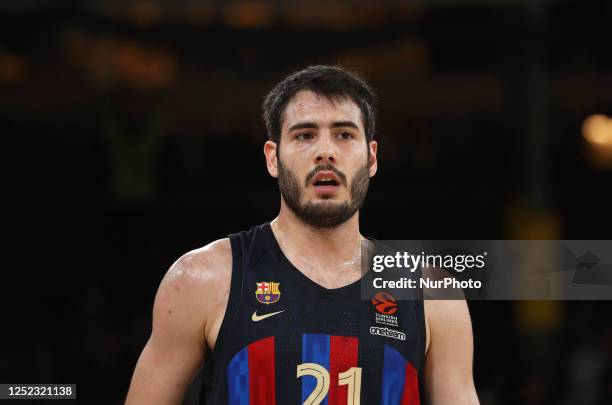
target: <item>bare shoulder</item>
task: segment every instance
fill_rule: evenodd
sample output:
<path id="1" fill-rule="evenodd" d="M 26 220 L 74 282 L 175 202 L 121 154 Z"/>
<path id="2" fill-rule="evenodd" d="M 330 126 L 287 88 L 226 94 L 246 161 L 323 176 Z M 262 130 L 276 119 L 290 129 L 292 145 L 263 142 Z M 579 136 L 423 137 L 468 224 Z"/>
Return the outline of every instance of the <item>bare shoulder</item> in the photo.
<path id="1" fill-rule="evenodd" d="M 466 300 L 462 299 L 455 300 L 441 299 L 426 299 L 424 303 L 426 330 L 426 353 L 428 349 L 433 335 L 438 335 L 437 338 L 442 334 L 447 333 L 451 334 L 457 331 L 471 331 L 471 323 L 468 306 Z"/>
<path id="2" fill-rule="evenodd" d="M 160 285 L 156 298 L 154 310 L 154 320 L 171 316 L 175 318 L 183 318 L 186 322 L 197 323 L 202 343 L 209 347 L 213 347 L 226 307 L 231 281 L 232 258 L 231 245 L 229 239 L 225 238 L 213 242 L 201 248 L 188 252 L 175 261 L 165 275 Z"/>
<path id="3" fill-rule="evenodd" d="M 218 292 L 228 290 L 231 280 L 231 247 L 228 239 L 221 239 L 199 249 L 187 253 L 179 258 L 168 270 L 158 289 L 153 308 L 153 325 L 151 335 L 137 363 L 126 402 L 130 404 L 159 403 L 180 403 L 186 389 L 214 344 L 215 328 L 225 311 L 227 295 Z"/>
<path id="4" fill-rule="evenodd" d="M 215 241 L 203 247 L 188 252 L 183 255 L 171 266 L 163 280 L 162 284 L 179 284 L 191 287 L 191 288 L 206 287 L 212 283 L 219 282 L 231 275 L 232 257 L 231 246 L 228 238 L 223 238 Z"/>
<path id="5" fill-rule="evenodd" d="M 425 300 L 425 312 L 428 329 L 428 346 L 425 360 L 424 375 L 425 386 L 431 404 L 475 405 L 479 403 L 473 380 L 473 340 L 471 322 L 467 302 L 463 300 Z"/>
<path id="6" fill-rule="evenodd" d="M 440 299 L 436 300 L 425 300 L 424 302 L 426 318 L 436 321 L 438 320 L 451 321 L 455 319 L 460 322 L 462 320 L 456 317 L 469 314 L 466 300 L 462 299 L 458 300 L 447 300 Z"/>

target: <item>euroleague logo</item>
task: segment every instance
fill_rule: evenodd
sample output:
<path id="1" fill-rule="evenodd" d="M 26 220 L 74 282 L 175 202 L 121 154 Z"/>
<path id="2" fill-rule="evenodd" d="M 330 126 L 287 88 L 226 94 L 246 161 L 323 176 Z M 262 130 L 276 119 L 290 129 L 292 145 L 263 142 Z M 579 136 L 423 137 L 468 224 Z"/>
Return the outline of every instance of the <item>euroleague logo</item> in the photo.
<path id="1" fill-rule="evenodd" d="M 386 292 L 378 292 L 374 297 L 371 302 L 372 304 L 379 313 L 387 315 L 392 315 L 396 313 L 398 309 L 397 301 L 390 293 Z"/>

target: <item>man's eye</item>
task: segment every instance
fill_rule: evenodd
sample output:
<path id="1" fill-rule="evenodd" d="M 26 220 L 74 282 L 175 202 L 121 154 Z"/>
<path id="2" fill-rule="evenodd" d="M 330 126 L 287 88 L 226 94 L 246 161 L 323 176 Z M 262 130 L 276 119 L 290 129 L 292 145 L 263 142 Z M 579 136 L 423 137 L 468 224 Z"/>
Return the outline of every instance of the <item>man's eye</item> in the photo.
<path id="1" fill-rule="evenodd" d="M 353 138 L 353 134 L 349 132 L 343 132 L 338 135 L 344 140 L 348 140 Z"/>
<path id="2" fill-rule="evenodd" d="M 301 140 L 308 140 L 312 139 L 312 134 L 308 132 L 303 132 L 305 133 L 301 133 L 296 136 L 296 139 Z"/>

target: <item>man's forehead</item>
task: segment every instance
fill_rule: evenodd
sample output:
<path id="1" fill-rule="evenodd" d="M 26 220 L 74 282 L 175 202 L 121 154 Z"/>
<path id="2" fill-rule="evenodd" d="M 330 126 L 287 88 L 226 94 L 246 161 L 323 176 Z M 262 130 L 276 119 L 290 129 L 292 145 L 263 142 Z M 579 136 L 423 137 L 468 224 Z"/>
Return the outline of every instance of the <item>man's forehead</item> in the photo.
<path id="1" fill-rule="evenodd" d="M 323 120 L 345 121 L 349 120 L 355 122 L 363 132 L 363 126 L 361 110 L 357 104 L 349 97 L 340 95 L 331 98 L 321 94 L 308 90 L 301 90 L 294 95 L 288 102 L 283 115 L 283 129 L 297 122 Z"/>

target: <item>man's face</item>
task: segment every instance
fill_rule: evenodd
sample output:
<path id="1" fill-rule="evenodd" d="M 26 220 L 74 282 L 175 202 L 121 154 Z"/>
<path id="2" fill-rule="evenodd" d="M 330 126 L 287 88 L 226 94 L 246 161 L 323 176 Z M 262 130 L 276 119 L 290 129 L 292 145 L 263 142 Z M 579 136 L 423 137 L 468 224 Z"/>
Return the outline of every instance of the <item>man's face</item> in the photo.
<path id="1" fill-rule="evenodd" d="M 268 164 L 271 174 L 278 177 L 280 191 L 284 201 L 295 214 L 304 222 L 319 228 L 333 228 L 349 220 L 363 204 L 369 184 L 369 179 L 376 171 L 376 142 L 367 143 L 360 108 L 349 98 L 330 99 L 307 90 L 297 92 L 287 105 L 283 118 L 280 145 L 276 145 L 276 167 L 270 167 L 270 158 Z"/>

